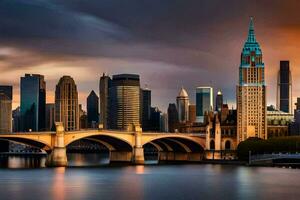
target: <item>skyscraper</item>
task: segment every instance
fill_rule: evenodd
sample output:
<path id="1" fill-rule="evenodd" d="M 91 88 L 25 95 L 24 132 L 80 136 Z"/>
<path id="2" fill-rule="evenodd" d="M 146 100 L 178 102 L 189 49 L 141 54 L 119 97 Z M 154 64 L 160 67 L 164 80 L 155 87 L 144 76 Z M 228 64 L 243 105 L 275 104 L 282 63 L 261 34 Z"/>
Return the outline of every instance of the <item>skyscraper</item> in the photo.
<path id="1" fill-rule="evenodd" d="M 280 61 L 280 68 L 278 72 L 277 87 L 277 109 L 287 113 L 293 113 L 292 100 L 292 82 L 291 73 L 289 65 L 289 61 Z"/>
<path id="2" fill-rule="evenodd" d="M 178 119 L 180 124 L 181 123 L 186 123 L 188 121 L 189 111 L 189 98 L 188 94 L 184 88 L 182 87 L 176 99 L 177 103 Z"/>
<path id="3" fill-rule="evenodd" d="M 4 93 L 8 98 L 12 100 L 13 98 L 13 87 L 8 85 L 0 85 L 0 93 Z"/>
<path id="4" fill-rule="evenodd" d="M 250 23 L 248 36 L 247 40 L 244 45 L 241 55 L 241 63 L 239 69 L 239 84 L 237 88 L 237 141 L 240 142 L 245 140 L 250 137 L 257 137 L 265 139 L 267 138 L 266 129 L 266 91 L 264 69 L 264 64 L 262 60 L 262 52 L 260 46 L 256 40 L 254 31 L 253 18 L 251 18 Z"/>
<path id="5" fill-rule="evenodd" d="M 192 123 L 196 122 L 196 105 L 192 104 L 190 104 L 189 107 L 189 117 L 188 118 L 190 123 Z"/>
<path id="6" fill-rule="evenodd" d="M 96 128 L 96 124 L 98 124 L 99 120 L 99 98 L 96 93 L 92 90 L 88 97 L 87 98 L 87 116 L 89 127 Z"/>
<path id="7" fill-rule="evenodd" d="M 215 111 L 220 112 L 221 112 L 222 107 L 223 103 L 223 95 L 220 89 L 217 93 L 216 100 L 216 107 Z"/>
<path id="8" fill-rule="evenodd" d="M 49 131 L 55 131 L 55 104 L 53 103 L 49 103 L 47 104 L 46 105 L 46 130 Z"/>
<path id="9" fill-rule="evenodd" d="M 131 74 L 120 74 L 118 75 L 114 75 L 112 81 L 112 85 L 109 90 L 110 104 L 110 120 L 111 128 L 116 129 L 126 129 L 130 127 L 128 126 L 135 125 L 140 125 L 140 80 L 139 75 Z"/>
<path id="10" fill-rule="evenodd" d="M 0 92 L 0 133 L 8 133 L 12 132 L 12 99 L 5 94 Z"/>
<path id="11" fill-rule="evenodd" d="M 109 89 L 111 86 L 111 79 L 110 77 L 103 74 L 103 75 L 100 79 L 99 87 L 100 101 L 100 123 L 104 124 L 103 125 L 103 128 L 106 129 L 110 128 L 109 125 Z"/>
<path id="12" fill-rule="evenodd" d="M 196 122 L 201 123 L 205 122 L 204 121 L 204 119 L 205 113 L 213 110 L 213 88 L 211 87 L 197 87 L 196 90 Z"/>
<path id="13" fill-rule="evenodd" d="M 55 97 L 55 121 L 58 122 L 63 122 L 64 127 L 66 131 L 74 130 L 78 130 L 79 128 L 79 115 L 78 96 L 77 87 L 72 77 L 68 76 L 63 76 L 59 81 L 57 85 L 56 84 Z"/>
<path id="14" fill-rule="evenodd" d="M 145 132 L 146 131 L 151 129 L 150 125 L 151 126 L 150 120 L 151 114 L 151 90 L 147 88 L 143 88 L 145 89 L 141 89 L 141 112 L 142 128 Z"/>
<path id="15" fill-rule="evenodd" d="M 45 131 L 45 122 L 46 90 L 46 84 L 44 80 L 44 76 L 37 74 L 25 74 L 25 76 L 21 78 L 21 105 L 20 109 L 21 113 L 21 131 Z"/>
<path id="16" fill-rule="evenodd" d="M 167 113 L 168 117 L 168 128 L 169 132 L 175 132 L 176 128 L 177 130 L 178 120 L 178 112 L 175 104 L 174 103 L 170 103 L 168 107 L 168 112 L 167 110 L 168 114 Z"/>

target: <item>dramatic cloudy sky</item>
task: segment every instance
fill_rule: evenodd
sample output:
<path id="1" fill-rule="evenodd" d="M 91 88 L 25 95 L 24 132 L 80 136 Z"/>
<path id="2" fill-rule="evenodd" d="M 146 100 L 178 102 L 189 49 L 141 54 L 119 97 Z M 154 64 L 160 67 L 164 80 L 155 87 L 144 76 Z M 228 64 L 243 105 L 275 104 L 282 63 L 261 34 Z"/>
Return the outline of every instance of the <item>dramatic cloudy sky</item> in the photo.
<path id="1" fill-rule="evenodd" d="M 165 110 L 169 102 L 174 102 L 181 86 L 186 87 L 192 102 L 194 102 L 196 86 L 211 85 L 216 89 L 222 89 L 225 97 L 231 105 L 235 103 L 235 87 L 237 83 L 241 49 L 246 38 L 248 29 L 249 17 L 254 15 L 256 36 L 263 50 L 265 63 L 268 89 L 268 104 L 275 104 L 276 88 L 276 76 L 280 60 L 290 60 L 293 77 L 293 97 L 300 96 L 300 69 L 300 1 L 295 0 L 165 0 L 0 0 L 0 84 L 10 84 L 14 86 L 14 107 L 19 104 L 19 77 L 27 73 L 39 73 L 45 75 L 47 83 L 47 102 L 54 102 L 54 88 L 60 77 L 64 75 L 71 75 L 75 80 L 78 86 L 80 102 L 85 105 L 86 97 L 92 89 L 98 92 L 98 81 L 101 74 L 105 72 L 111 75 L 118 73 L 136 73 L 141 75 L 141 86 L 147 84 L 152 91 L 153 105 Z"/>

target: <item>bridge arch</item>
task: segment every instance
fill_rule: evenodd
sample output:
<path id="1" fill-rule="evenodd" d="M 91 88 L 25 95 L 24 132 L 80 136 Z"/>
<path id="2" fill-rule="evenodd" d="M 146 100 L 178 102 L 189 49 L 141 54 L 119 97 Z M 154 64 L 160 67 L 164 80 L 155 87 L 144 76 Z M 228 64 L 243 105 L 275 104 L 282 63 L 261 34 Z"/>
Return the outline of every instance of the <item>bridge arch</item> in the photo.
<path id="1" fill-rule="evenodd" d="M 153 143 L 158 145 L 163 149 L 167 149 L 165 150 L 170 151 L 191 152 L 200 152 L 204 151 L 205 147 L 205 139 L 203 138 L 199 138 L 191 136 L 180 135 L 172 134 L 168 134 L 155 136 L 145 135 L 147 134 L 143 135 L 142 146 L 149 143 Z"/>
<path id="2" fill-rule="evenodd" d="M 30 146 L 38 149 L 47 151 L 51 151 L 52 147 L 51 142 L 51 137 L 50 137 L 46 139 L 42 136 L 33 137 L 27 136 L 29 137 L 24 137 L 24 135 L 20 136 L 16 135 L 0 135 L 0 140 L 9 141 L 18 143 Z"/>

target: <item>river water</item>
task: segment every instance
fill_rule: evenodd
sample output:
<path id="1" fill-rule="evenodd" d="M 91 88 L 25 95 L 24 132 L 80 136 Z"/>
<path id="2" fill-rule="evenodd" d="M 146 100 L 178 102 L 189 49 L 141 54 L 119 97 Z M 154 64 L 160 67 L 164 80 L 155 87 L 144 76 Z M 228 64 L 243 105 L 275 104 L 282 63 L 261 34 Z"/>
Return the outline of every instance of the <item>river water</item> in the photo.
<path id="1" fill-rule="evenodd" d="M 295 199 L 300 199 L 300 169 L 295 169 L 275 168 L 201 164 L 159 165 L 132 166 L 130 165 L 108 166 L 108 159 L 104 157 L 93 154 L 84 155 L 80 154 L 68 155 L 69 164 L 74 167 L 62 168 L 44 168 L 45 157 L 22 157 L 18 156 L 0 157 L 0 200 L 37 199 L 49 200 L 48 199 L 66 200 L 89 199 L 87 200 L 100 199 L 127 199 L 131 200 L 140 199 L 148 199 L 152 200 L 169 199 L 215 199 L 284 199 L 288 200 Z"/>

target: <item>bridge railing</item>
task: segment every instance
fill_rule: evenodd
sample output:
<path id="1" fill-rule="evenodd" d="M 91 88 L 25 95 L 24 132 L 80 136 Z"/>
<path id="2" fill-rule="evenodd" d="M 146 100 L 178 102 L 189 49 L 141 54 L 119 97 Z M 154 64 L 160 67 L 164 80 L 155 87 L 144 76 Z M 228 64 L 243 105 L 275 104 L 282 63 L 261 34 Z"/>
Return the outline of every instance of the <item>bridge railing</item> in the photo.
<path id="1" fill-rule="evenodd" d="M 249 162 L 258 161 L 266 160 L 281 159 L 281 158 L 286 159 L 300 159 L 300 151 L 298 154 L 298 152 L 296 153 L 283 153 L 265 154 L 249 155 Z"/>

